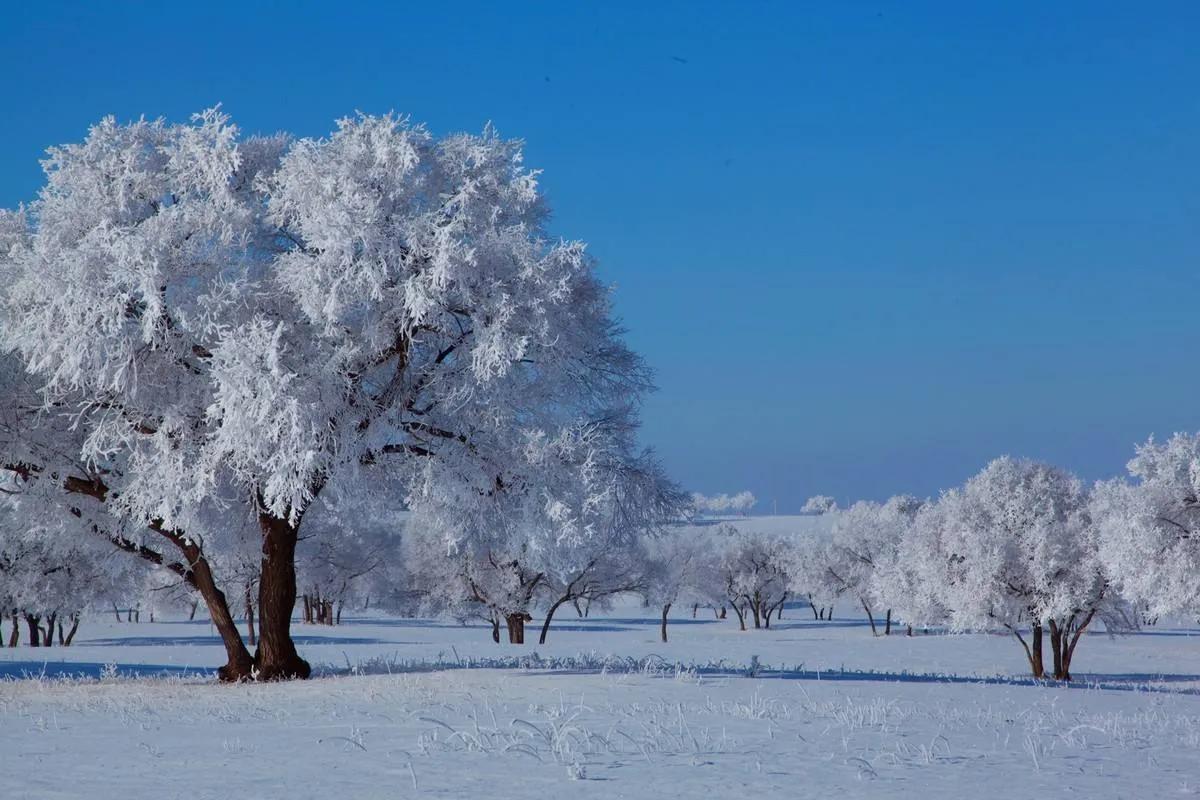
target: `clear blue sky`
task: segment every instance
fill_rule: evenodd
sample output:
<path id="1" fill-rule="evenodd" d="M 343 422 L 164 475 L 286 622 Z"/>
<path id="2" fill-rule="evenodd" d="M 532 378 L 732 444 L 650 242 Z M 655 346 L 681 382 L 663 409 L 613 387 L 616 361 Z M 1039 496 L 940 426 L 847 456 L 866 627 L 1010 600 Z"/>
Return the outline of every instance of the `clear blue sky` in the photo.
<path id="1" fill-rule="evenodd" d="M 326 133 L 335 118 L 357 111 L 404 111 L 442 133 L 495 123 L 505 135 L 524 137 L 556 212 L 556 233 L 591 241 L 634 345 L 656 368 L 660 390 L 645 407 L 645 435 L 683 485 L 705 492 L 752 490 L 783 513 L 818 491 L 845 499 L 932 492 L 959 482 L 993 456 L 1008 453 L 1051 460 L 1093 478 L 1116 474 L 1147 434 L 1200 429 L 1200 320 L 1196 317 L 1200 219 L 1200 3 L 963 4 L 555 3 L 358 4 L 246 3 L 95 4 L 98 8 L 0 0 L 0 65 L 3 69 L 0 206 L 32 198 L 41 181 L 37 160 L 46 145 L 79 139 L 101 115 L 179 119 L 218 102 L 249 132 Z"/>

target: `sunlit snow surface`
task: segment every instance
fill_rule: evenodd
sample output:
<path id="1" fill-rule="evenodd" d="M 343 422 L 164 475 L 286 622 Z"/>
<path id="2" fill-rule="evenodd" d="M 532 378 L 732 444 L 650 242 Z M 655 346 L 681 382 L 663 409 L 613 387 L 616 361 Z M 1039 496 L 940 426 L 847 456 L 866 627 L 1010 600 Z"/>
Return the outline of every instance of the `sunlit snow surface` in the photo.
<path id="1" fill-rule="evenodd" d="M 296 626 L 300 649 L 323 677 L 287 685 L 220 686 L 210 677 L 223 652 L 208 622 L 115 623 L 110 616 L 86 619 L 73 648 L 0 649 L 0 752 L 5 798 L 235 798 L 580 797 L 584 798 L 1025 797 L 1147 798 L 1200 796 L 1200 628 L 1159 625 L 1120 639 L 1094 632 L 1078 645 L 1075 685 L 1036 684 L 1023 677 L 1024 656 L 1014 639 L 987 635 L 877 637 L 844 605 L 833 622 L 815 621 L 807 607 L 790 607 L 777 628 L 740 632 L 732 620 L 716 621 L 709 610 L 674 612 L 668 644 L 659 643 L 656 614 L 631 604 L 582 621 L 571 612 L 558 618 L 546 645 L 494 645 L 487 627 L 348 614 L 341 627 Z"/>

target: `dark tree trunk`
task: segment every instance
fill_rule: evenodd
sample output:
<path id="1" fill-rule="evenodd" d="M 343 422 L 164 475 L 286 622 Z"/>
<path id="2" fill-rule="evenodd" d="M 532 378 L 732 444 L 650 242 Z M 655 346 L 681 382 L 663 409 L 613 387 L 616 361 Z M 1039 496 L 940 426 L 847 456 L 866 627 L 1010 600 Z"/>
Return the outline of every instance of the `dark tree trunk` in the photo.
<path id="1" fill-rule="evenodd" d="M 309 677 L 311 666 L 298 655 L 290 632 L 291 617 L 296 601 L 295 551 L 298 531 L 287 521 L 262 512 L 258 518 L 263 537 L 261 570 L 259 584 L 259 639 L 254 661 L 258 680 L 277 680 Z"/>
<path id="2" fill-rule="evenodd" d="M 1083 621 L 1075 630 L 1071 636 L 1068 644 L 1064 636 L 1063 676 L 1062 679 L 1068 681 L 1072 679 L 1070 673 L 1070 667 L 1077 644 L 1086 631 L 1094 617 L 1095 611 L 1093 608 L 1087 615 Z"/>
<path id="3" fill-rule="evenodd" d="M 694 604 L 692 610 L 692 619 L 696 619 L 698 611 L 699 604 Z"/>
<path id="4" fill-rule="evenodd" d="M 59 644 L 61 646 L 65 646 L 65 639 L 64 632 L 61 620 L 57 624 L 57 629 Z"/>
<path id="5" fill-rule="evenodd" d="M 226 682 L 236 682 L 251 679 L 253 662 L 238 630 L 224 594 L 217 585 L 209 563 L 198 547 L 191 543 L 185 543 L 181 546 L 190 568 L 190 581 L 200 594 L 207 608 L 212 623 L 220 635 L 227 654 L 227 663 L 218 670 L 219 680 Z"/>
<path id="6" fill-rule="evenodd" d="M 303 622 L 307 624 L 311 624 L 313 620 L 312 613 L 312 604 L 310 596 L 306 593 L 302 596 L 303 604 Z"/>
<path id="7" fill-rule="evenodd" d="M 814 616 L 814 620 L 819 620 L 820 618 L 817 608 L 814 603 L 810 599 L 810 607 Z"/>
<path id="8" fill-rule="evenodd" d="M 907 625 L 906 628 L 906 636 L 911 637 L 913 636 L 913 629 L 911 625 Z"/>
<path id="9" fill-rule="evenodd" d="M 492 630 L 492 638 L 495 643 L 500 644 L 500 621 L 498 615 L 493 614 L 491 618 Z"/>
<path id="10" fill-rule="evenodd" d="M 199 601 L 193 601 L 189 615 L 189 621 L 193 621 L 197 612 L 199 604 Z"/>
<path id="11" fill-rule="evenodd" d="M 573 606 L 578 618 L 583 618 L 584 614 L 583 610 L 579 603 L 577 598 L 572 601 Z"/>
<path id="12" fill-rule="evenodd" d="M 39 618 L 26 613 L 25 618 L 29 634 L 31 647 L 40 647 L 40 637 Z"/>
<path id="13" fill-rule="evenodd" d="M 1039 678 L 1044 677 L 1043 634 L 1043 628 L 1041 624 L 1037 624 L 1032 630 L 1031 643 L 1031 665 L 1033 676 Z"/>
<path id="14" fill-rule="evenodd" d="M 667 628 L 668 620 L 668 614 L 672 604 L 668 603 L 662 607 L 661 622 L 661 641 L 665 644 L 668 640 Z"/>
<path id="15" fill-rule="evenodd" d="M 80 615 L 76 614 L 72 616 L 72 624 L 63 643 L 64 646 L 71 646 L 71 645 L 79 627 Z"/>
<path id="16" fill-rule="evenodd" d="M 885 636 L 890 635 L 892 624 L 892 609 L 888 608 L 886 614 L 885 630 L 884 634 Z"/>
<path id="17" fill-rule="evenodd" d="M 1064 630 L 1058 626 L 1056 620 L 1051 619 L 1048 623 L 1053 663 L 1053 678 L 1057 680 L 1062 680 L 1064 675 L 1063 660 L 1063 645 Z"/>
<path id="18" fill-rule="evenodd" d="M 512 644 L 524 644 L 524 634 L 525 622 L 533 618 L 525 611 L 506 615 L 506 621 L 509 643 Z"/>
<path id="19" fill-rule="evenodd" d="M 872 612 L 865 599 L 859 598 L 868 617 L 873 636 L 878 636 L 876 625 Z"/>
<path id="20" fill-rule="evenodd" d="M 777 621 L 782 618 L 782 613 L 788 594 L 785 590 L 782 594 L 778 602 L 774 604 L 774 606 L 768 608 L 766 618 L 766 627 L 769 628 L 772 615 L 772 613 Z"/>
<path id="21" fill-rule="evenodd" d="M 52 647 L 54 642 L 54 638 L 57 614 L 52 612 L 47 619 L 47 624 L 43 634 L 43 643 L 45 647 Z"/>
<path id="22" fill-rule="evenodd" d="M 1011 631 L 1022 645 L 1026 653 L 1033 678 L 1044 678 L 1043 637 L 1043 626 L 1038 622 L 1031 627 L 1031 641 L 1027 643 L 1016 628 L 1009 626 Z"/>
<path id="23" fill-rule="evenodd" d="M 733 603 L 732 606 L 738 619 L 740 630 L 744 631 L 746 630 L 745 615 L 737 603 Z"/>
<path id="24" fill-rule="evenodd" d="M 762 626 L 761 611 L 761 598 L 756 591 L 755 597 L 751 599 L 749 604 L 752 614 L 753 622 L 755 629 L 760 629 Z"/>
<path id="25" fill-rule="evenodd" d="M 1074 615 L 1064 625 L 1059 626 L 1056 620 L 1051 620 L 1049 624 L 1051 635 L 1051 643 L 1054 659 L 1054 679 L 1066 681 L 1071 681 L 1070 667 L 1075 649 L 1079 640 L 1090 624 L 1095 612 L 1091 611 L 1077 628 Z"/>
<path id="26" fill-rule="evenodd" d="M 8 644 L 10 648 L 18 646 L 20 635 L 20 629 L 19 625 L 18 612 L 14 609 L 11 615 L 12 628 L 9 639 Z"/>
<path id="27" fill-rule="evenodd" d="M 340 625 L 340 621 L 344 604 L 344 599 L 342 599 L 337 602 L 336 613 L 334 623 L 336 625 Z"/>
<path id="28" fill-rule="evenodd" d="M 539 644 L 545 644 L 547 639 L 552 619 L 558 608 L 568 600 L 564 597 L 555 602 L 549 607 L 540 632 L 539 639 Z"/>
<path id="29" fill-rule="evenodd" d="M 122 620 L 118 608 L 115 602 L 111 605 L 113 605 L 113 609 L 116 620 L 119 624 Z"/>
<path id="30" fill-rule="evenodd" d="M 247 631 L 247 639 L 248 645 L 252 647 L 256 645 L 257 639 L 255 629 L 254 608 L 250 585 L 245 587 L 245 615 Z"/>

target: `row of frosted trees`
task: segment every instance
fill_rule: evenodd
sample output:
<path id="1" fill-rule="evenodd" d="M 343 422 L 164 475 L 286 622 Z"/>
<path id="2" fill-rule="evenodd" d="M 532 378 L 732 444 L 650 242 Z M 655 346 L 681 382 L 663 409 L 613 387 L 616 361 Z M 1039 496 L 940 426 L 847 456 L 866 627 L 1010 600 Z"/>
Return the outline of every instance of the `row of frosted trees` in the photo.
<path id="1" fill-rule="evenodd" d="M 1045 464 L 1006 457 L 993 461 L 962 485 L 930 501 L 902 495 L 881 503 L 861 501 L 841 510 L 828 498 L 815 498 L 810 505 L 830 518 L 829 534 L 776 535 L 755 533 L 750 522 L 743 531 L 720 529 L 712 533 L 683 528 L 651 543 L 660 574 L 657 585 L 664 622 L 672 604 L 686 603 L 731 608 L 744 630 L 750 617 L 756 627 L 768 627 L 789 597 L 810 603 L 815 617 L 840 600 L 862 608 L 873 633 L 890 634 L 897 623 L 911 635 L 914 626 L 952 631 L 997 631 L 1012 635 L 1022 648 L 1033 676 L 1070 680 L 1073 658 L 1083 635 L 1100 621 L 1109 633 L 1125 631 L 1164 615 L 1200 614 L 1200 436 L 1176 435 L 1164 443 L 1146 442 L 1128 464 L 1128 476 L 1086 486 L 1070 472 Z M 1048 639 L 1051 661 L 1044 655 Z"/>

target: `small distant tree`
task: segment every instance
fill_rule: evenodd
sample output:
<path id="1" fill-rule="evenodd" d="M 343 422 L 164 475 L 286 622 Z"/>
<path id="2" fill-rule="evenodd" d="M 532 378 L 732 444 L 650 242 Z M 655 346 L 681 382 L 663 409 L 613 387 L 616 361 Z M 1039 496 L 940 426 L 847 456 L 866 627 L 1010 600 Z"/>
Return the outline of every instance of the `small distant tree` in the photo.
<path id="1" fill-rule="evenodd" d="M 693 493 L 691 497 L 691 506 L 695 513 L 718 516 L 723 515 L 735 515 L 748 516 L 750 512 L 757 503 L 756 497 L 750 491 L 743 491 L 733 495 L 723 494 L 708 496 L 698 493 Z"/>
<path id="2" fill-rule="evenodd" d="M 677 604 L 683 602 L 705 603 L 705 593 L 698 585 L 704 572 L 703 566 L 706 544 L 705 538 L 694 528 L 676 527 L 645 541 L 644 568 L 645 577 L 641 592 L 646 604 L 659 610 L 661 614 L 660 637 L 662 642 L 668 642 L 667 624 L 669 611 Z"/>
<path id="3" fill-rule="evenodd" d="M 809 498 L 801 509 L 803 513 L 824 514 L 832 512 L 837 510 L 837 503 L 831 496 L 821 495 L 817 495 Z"/>
<path id="4" fill-rule="evenodd" d="M 747 615 L 751 616 L 755 628 L 770 627 L 771 619 L 782 607 L 788 596 L 790 579 L 786 571 L 785 547 L 779 538 L 766 534 L 726 526 L 721 536 L 713 537 L 723 545 L 718 567 L 718 574 L 727 600 L 737 616 L 741 629 L 745 631 Z"/>

